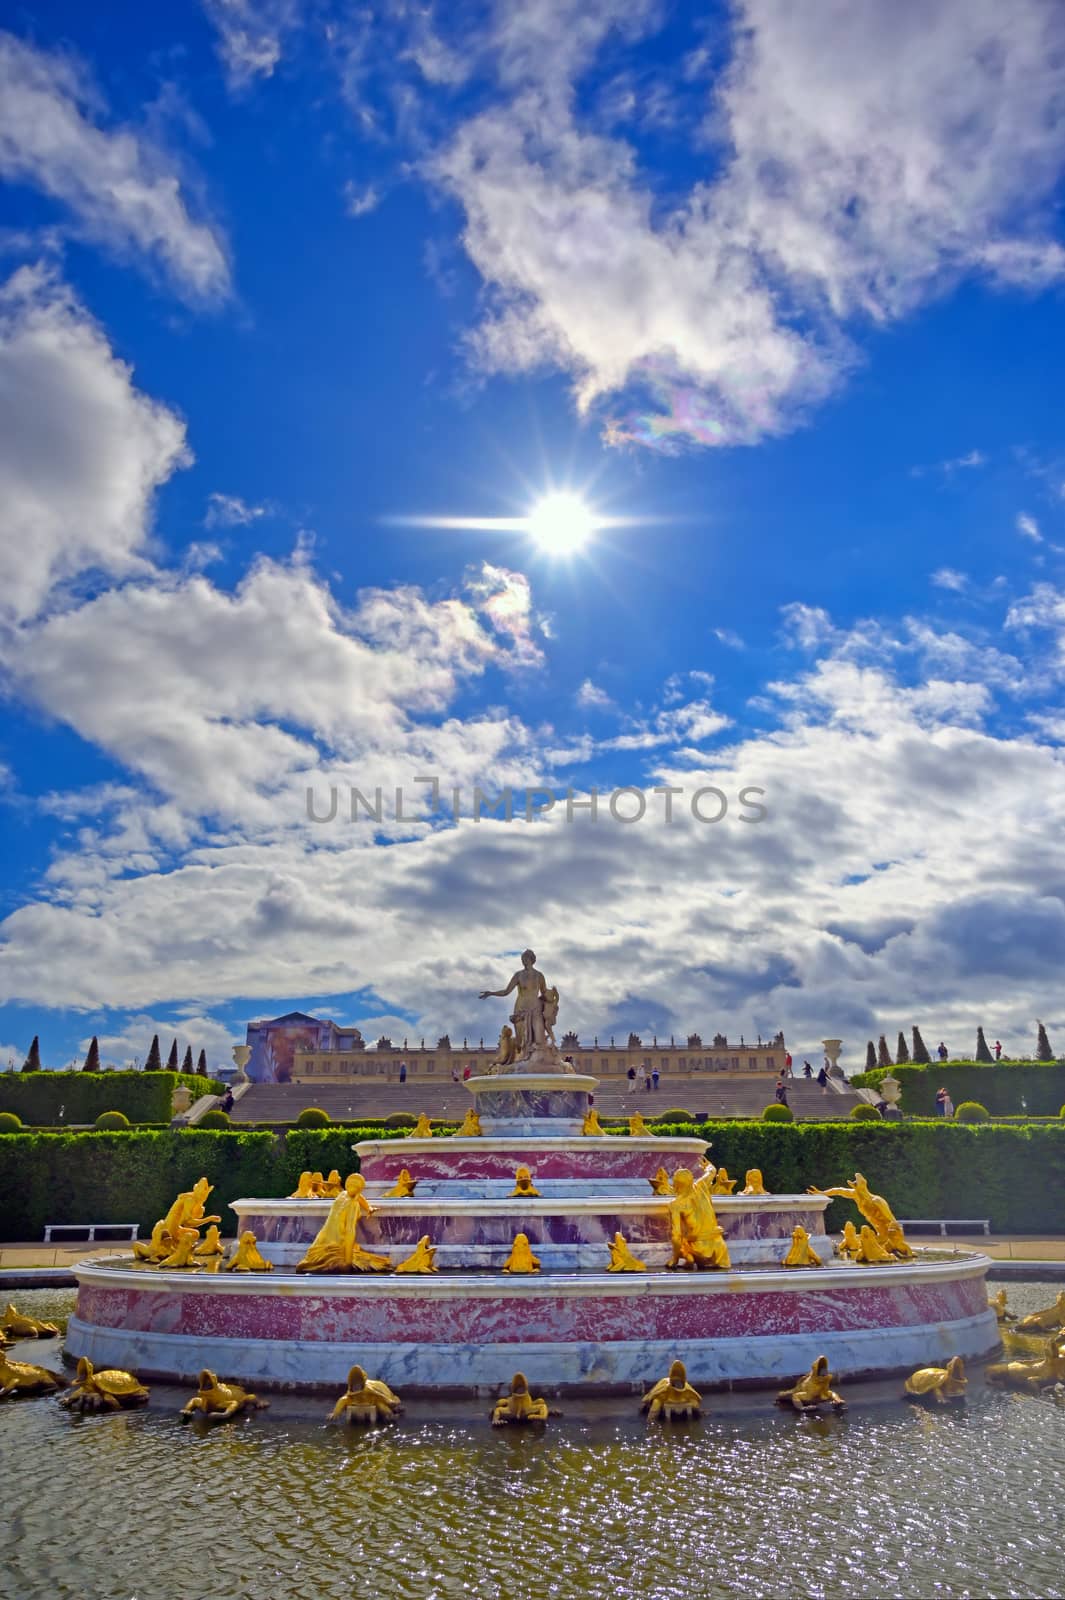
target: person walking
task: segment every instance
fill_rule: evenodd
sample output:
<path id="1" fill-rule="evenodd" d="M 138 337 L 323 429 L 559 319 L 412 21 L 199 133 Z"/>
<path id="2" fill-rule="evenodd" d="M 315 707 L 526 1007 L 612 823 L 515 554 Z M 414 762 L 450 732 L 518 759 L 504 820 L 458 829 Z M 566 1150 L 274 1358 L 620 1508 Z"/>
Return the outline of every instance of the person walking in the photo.
<path id="1" fill-rule="evenodd" d="M 1000 1041 L 996 1040 L 994 1047 L 995 1058 L 996 1062 L 1001 1058 L 1002 1046 Z"/>
<path id="2" fill-rule="evenodd" d="M 457 1085 L 460 1081 L 459 1070 L 457 1063 L 454 1063 L 451 1068 L 451 1078 L 453 1083 Z"/>
<path id="3" fill-rule="evenodd" d="M 642 1062 L 637 1071 L 636 1077 L 638 1086 L 645 1089 L 648 1087 L 648 1083 L 646 1067 Z"/>
<path id="4" fill-rule="evenodd" d="M 937 1049 L 937 1053 L 941 1062 L 945 1062 L 948 1058 L 949 1053 L 944 1041 L 940 1041 Z"/>
<path id="5" fill-rule="evenodd" d="M 813 1075 L 812 1066 L 808 1059 L 804 1060 L 803 1071 L 804 1079 L 811 1080 Z"/>
<path id="6" fill-rule="evenodd" d="M 400 1084 L 404 1084 L 406 1082 L 407 1074 L 407 1067 L 405 1061 L 401 1061 L 399 1067 L 399 1080 Z"/>
<path id="7" fill-rule="evenodd" d="M 635 1067 L 630 1065 L 627 1073 L 628 1085 L 627 1092 L 631 1093 L 636 1090 L 637 1082 L 636 1084 L 637 1076 Z"/>
<path id="8" fill-rule="evenodd" d="M 660 1076 L 659 1069 L 655 1067 L 652 1073 L 652 1086 L 656 1092 L 659 1088 Z"/>
<path id="9" fill-rule="evenodd" d="M 786 1052 L 785 1057 L 785 1071 L 788 1076 L 793 1076 L 793 1059 L 790 1052 Z"/>
<path id="10" fill-rule="evenodd" d="M 777 1080 L 775 1088 L 775 1097 L 777 1102 L 784 1106 L 788 1106 L 787 1088 L 783 1076 L 779 1076 Z"/>
<path id="11" fill-rule="evenodd" d="M 822 1094 L 827 1094 L 827 1086 L 828 1076 L 826 1068 L 823 1064 L 817 1075 L 817 1081 L 821 1087 Z"/>

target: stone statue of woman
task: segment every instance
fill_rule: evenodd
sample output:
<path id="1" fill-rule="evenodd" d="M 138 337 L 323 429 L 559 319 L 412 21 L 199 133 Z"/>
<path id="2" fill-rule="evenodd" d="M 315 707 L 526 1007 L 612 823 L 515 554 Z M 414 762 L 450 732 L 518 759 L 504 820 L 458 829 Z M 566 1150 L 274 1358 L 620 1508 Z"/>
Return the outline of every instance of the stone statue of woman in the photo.
<path id="1" fill-rule="evenodd" d="M 521 955 L 522 968 L 513 974 L 506 988 L 501 991 L 481 991 L 480 999 L 491 997 L 504 998 L 517 991 L 511 1015 L 516 1037 L 516 1059 L 527 1060 L 536 1048 L 547 1045 L 548 1035 L 545 1019 L 545 1007 L 550 995 L 543 975 L 535 966 L 536 957 L 533 951 L 527 950 Z"/>

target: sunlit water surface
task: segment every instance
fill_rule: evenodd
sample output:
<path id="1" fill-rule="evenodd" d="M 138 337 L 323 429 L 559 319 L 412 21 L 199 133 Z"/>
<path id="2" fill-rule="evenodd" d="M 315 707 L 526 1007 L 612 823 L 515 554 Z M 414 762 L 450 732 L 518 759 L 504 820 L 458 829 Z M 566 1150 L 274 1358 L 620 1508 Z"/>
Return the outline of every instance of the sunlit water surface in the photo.
<path id="1" fill-rule="evenodd" d="M 7 1527 L 0 1550 L 0 1593 L 8 1600 L 76 1597 L 80 1600 L 331 1600 L 335 1596 L 581 1600 L 723 1596 L 1059 1597 L 1065 1593 L 1062 1533 L 1065 1498 L 1065 1405 L 1053 1395 L 1034 1397 L 987 1390 L 975 1376 L 966 1408 L 934 1410 L 900 1402 L 898 1382 L 849 1387 L 849 1413 L 813 1420 L 777 1410 L 766 1395 L 711 1396 L 706 1419 L 661 1430 L 640 1421 L 634 1400 L 562 1403 L 566 1414 L 538 1433 L 489 1429 L 485 1402 L 411 1405 L 399 1426 L 386 1431 L 325 1429 L 326 1400 L 273 1397 L 270 1409 L 228 1426 L 181 1425 L 175 1414 L 186 1395 L 158 1384 L 147 1411 L 72 1417 L 47 1398 L 0 1405 L 0 1456 Z M 19 1294 L 19 1306 L 40 1316 L 68 1315 L 74 1295 L 39 1292 Z M 1009 1285 L 1010 1303 L 1023 1312 L 1050 1301 L 1048 1285 Z M 56 1345 L 24 1344 L 13 1355 L 57 1366 Z"/>

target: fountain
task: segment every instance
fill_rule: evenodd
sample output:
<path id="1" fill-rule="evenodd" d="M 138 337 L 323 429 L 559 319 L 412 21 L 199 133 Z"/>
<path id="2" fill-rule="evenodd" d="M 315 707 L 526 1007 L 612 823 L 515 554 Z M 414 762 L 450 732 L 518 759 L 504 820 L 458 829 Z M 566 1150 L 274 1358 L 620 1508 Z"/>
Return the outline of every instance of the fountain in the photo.
<path id="1" fill-rule="evenodd" d="M 305 1389 L 341 1384 L 358 1363 L 398 1391 L 497 1390 L 520 1368 L 537 1389 L 632 1390 L 681 1359 L 693 1384 L 775 1384 L 827 1357 L 832 1373 L 851 1378 L 989 1355 L 1000 1341 L 983 1282 L 990 1261 L 977 1252 L 913 1255 L 887 1204 L 856 1177 L 842 1192 L 855 1198 L 867 1223 L 857 1261 L 835 1257 L 823 1223 L 828 1193 L 770 1194 L 754 1172 L 743 1194 L 712 1194 L 713 1166 L 700 1177 L 705 1140 L 642 1133 L 603 1135 L 588 1111 L 597 1080 L 578 1074 L 554 1043 L 558 1001 L 528 951 L 501 996 L 517 996 L 492 1069 L 465 1084 L 476 1105 L 459 1136 L 426 1134 L 356 1144 L 361 1177 L 327 1197 L 236 1200 L 237 1233 L 256 1242 L 265 1269 L 231 1272 L 193 1254 L 184 1270 L 123 1259 L 80 1263 L 77 1307 L 67 1332 L 67 1355 L 152 1376 L 191 1380 L 203 1367 L 255 1385 Z M 199 1228 L 206 1194 L 174 1226 Z M 664 1194 L 659 1169 L 665 1164 L 674 1178 Z"/>

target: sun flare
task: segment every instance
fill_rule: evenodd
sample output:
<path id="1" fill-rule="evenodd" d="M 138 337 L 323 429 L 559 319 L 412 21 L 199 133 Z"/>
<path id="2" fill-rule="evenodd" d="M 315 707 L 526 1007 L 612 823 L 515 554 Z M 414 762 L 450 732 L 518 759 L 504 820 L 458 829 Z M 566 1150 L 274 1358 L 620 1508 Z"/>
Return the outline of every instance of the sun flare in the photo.
<path id="1" fill-rule="evenodd" d="M 559 490 L 547 494 L 534 505 L 527 518 L 528 532 L 538 547 L 546 554 L 569 555 L 580 551 L 590 540 L 597 525 L 594 515 L 580 496 L 571 491 Z"/>

